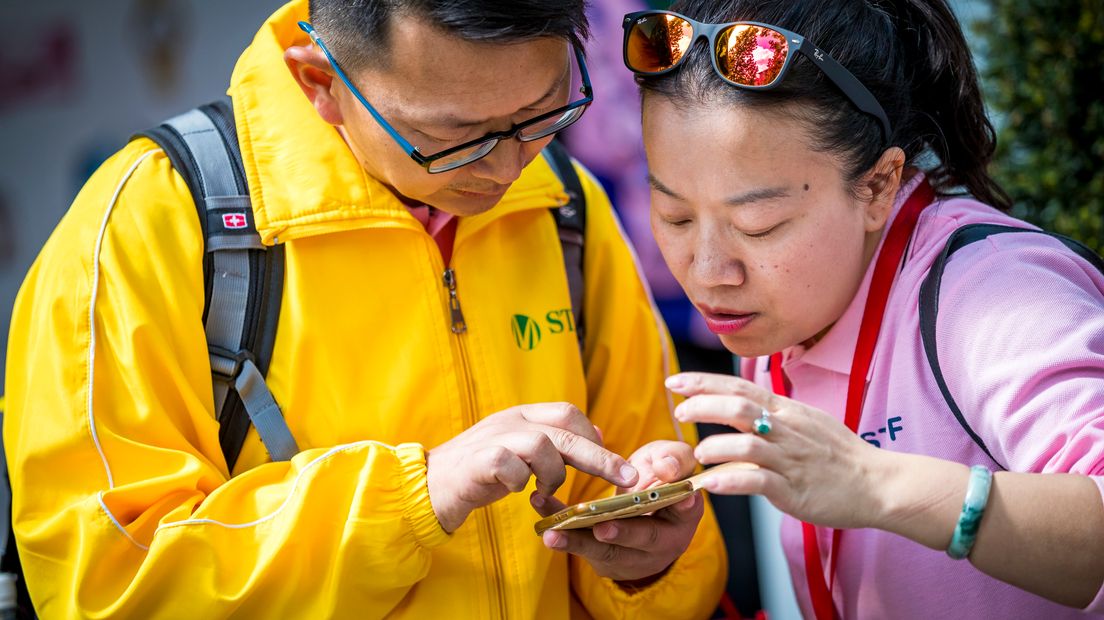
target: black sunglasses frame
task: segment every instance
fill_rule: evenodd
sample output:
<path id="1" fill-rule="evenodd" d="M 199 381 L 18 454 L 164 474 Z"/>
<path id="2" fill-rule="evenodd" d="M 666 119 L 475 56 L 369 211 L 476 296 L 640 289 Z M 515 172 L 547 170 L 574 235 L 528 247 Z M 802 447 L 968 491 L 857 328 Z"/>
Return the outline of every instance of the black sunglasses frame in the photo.
<path id="1" fill-rule="evenodd" d="M 647 10 L 626 14 L 623 21 L 624 36 L 622 57 L 626 67 L 635 74 L 646 76 L 659 76 L 676 69 L 686 57 L 685 53 L 667 68 L 656 72 L 641 71 L 630 64 L 628 53 L 631 32 L 641 19 L 656 16 L 674 16 L 690 24 L 692 28 L 691 41 L 687 51 L 700 39 L 705 39 L 710 47 L 710 54 L 715 72 L 727 83 L 740 88 L 755 90 L 770 90 L 781 82 L 792 62 L 794 55 L 789 54 L 774 80 L 769 84 L 757 86 L 738 83 L 725 76 L 719 64 L 716 51 L 716 40 L 721 33 L 735 26 L 753 26 L 773 30 L 787 39 L 788 46 L 810 59 L 843 93 L 861 111 L 876 118 L 881 125 L 887 145 L 892 139 L 892 128 L 884 109 L 871 92 L 848 70 L 826 52 L 801 35 L 774 25 L 748 21 L 707 24 L 672 11 L 658 10 Z"/>

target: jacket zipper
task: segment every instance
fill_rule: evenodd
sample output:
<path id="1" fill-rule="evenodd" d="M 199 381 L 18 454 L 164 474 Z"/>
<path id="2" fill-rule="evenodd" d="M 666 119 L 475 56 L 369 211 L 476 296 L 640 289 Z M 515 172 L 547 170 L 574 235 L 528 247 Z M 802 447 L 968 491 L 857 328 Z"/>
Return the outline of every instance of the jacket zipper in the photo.
<path id="1" fill-rule="evenodd" d="M 463 418 L 468 429 L 476 423 L 477 407 L 469 358 L 465 339 L 461 337 L 468 329 L 465 321 L 457 292 L 457 280 L 455 272 L 451 267 L 446 267 L 442 278 L 448 294 L 449 319 L 451 331 L 456 337 L 462 373 L 461 384 L 466 408 Z M 492 560 L 488 577 L 491 600 L 498 602 L 498 618 L 508 618 L 506 601 L 504 591 L 504 576 L 495 535 L 493 515 L 489 506 L 474 512 L 479 524 L 482 536 L 487 539 Z"/>
<path id="2" fill-rule="evenodd" d="M 455 271 L 450 267 L 446 267 L 443 276 L 443 282 L 448 292 L 449 298 L 448 302 L 450 314 L 451 328 L 452 333 L 459 335 L 465 333 L 467 329 L 456 289 L 456 278 Z M 467 370 L 467 361 L 464 359 L 465 370 Z M 461 349 L 463 352 L 463 344 L 461 341 Z"/>

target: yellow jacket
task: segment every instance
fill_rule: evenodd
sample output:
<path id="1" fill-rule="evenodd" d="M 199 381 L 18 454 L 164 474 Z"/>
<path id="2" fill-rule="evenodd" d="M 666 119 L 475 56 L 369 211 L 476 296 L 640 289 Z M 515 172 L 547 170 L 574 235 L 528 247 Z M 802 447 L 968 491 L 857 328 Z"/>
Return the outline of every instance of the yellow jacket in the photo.
<path id="1" fill-rule="evenodd" d="M 543 157 L 533 162 L 494 210 L 459 221 L 453 262 L 468 333 L 451 334 L 442 260 L 435 243 L 390 191 L 365 174 L 334 130 L 318 118 L 289 75 L 280 55 L 287 45 L 307 42 L 294 23 L 306 14 L 306 1 L 285 6 L 266 23 L 237 65 L 230 87 L 257 225 L 265 242 L 287 247 L 284 295 L 268 382 L 302 451 L 292 461 L 272 463 L 252 430 L 231 478 L 220 450 L 203 324 L 202 235 L 188 190 L 161 151 L 145 140 L 134 141 L 103 165 L 83 189 L 35 262 L 18 296 L 11 327 L 4 432 L 15 498 L 14 523 L 31 594 L 42 617 L 290 618 L 369 617 L 429 618 L 706 617 L 718 601 L 725 574 L 725 553 L 713 515 L 708 511 L 690 548 L 656 584 L 632 594 L 594 573 L 584 560 L 546 550 L 531 526 L 538 519 L 523 491 L 477 511 L 451 536 L 438 525 L 426 491 L 424 451 L 453 437 L 486 415 L 526 402 L 575 402 L 602 429 L 608 447 L 625 456 L 647 441 L 677 436 L 661 380 L 675 370 L 667 340 L 604 194 L 584 175 L 589 216 L 585 250 L 586 373 L 565 311 L 571 307 L 557 231 L 548 209 L 566 198 Z M 559 498 L 574 503 L 610 493 L 609 484 L 571 470 Z M 531 349 L 511 332 L 517 314 L 533 319 L 541 330 Z"/>

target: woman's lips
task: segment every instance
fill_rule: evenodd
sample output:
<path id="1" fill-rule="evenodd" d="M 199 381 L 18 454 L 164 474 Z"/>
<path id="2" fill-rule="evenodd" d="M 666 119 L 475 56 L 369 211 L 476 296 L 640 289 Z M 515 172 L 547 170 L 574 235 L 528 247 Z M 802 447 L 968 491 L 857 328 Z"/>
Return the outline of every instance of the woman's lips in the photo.
<path id="1" fill-rule="evenodd" d="M 734 333 L 742 329 L 756 317 L 757 313 L 735 313 L 719 312 L 711 309 L 699 308 L 709 330 L 714 333 L 720 335 Z"/>

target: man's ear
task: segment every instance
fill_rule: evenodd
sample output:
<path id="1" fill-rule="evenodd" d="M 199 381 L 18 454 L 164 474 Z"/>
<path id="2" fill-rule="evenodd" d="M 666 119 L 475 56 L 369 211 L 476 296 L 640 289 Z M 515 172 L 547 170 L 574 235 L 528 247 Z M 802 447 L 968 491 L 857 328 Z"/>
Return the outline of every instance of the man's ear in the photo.
<path id="1" fill-rule="evenodd" d="M 332 125 L 339 126 L 344 124 L 343 117 L 332 89 L 334 78 L 333 71 L 322 51 L 313 46 L 291 46 L 284 51 L 284 59 L 293 77 L 322 119 Z"/>
<path id="2" fill-rule="evenodd" d="M 866 230 L 870 232 L 881 230 L 889 219 L 902 178 L 905 159 L 905 152 L 900 148 L 895 146 L 886 149 L 875 164 L 859 179 L 858 188 L 865 212 Z"/>

